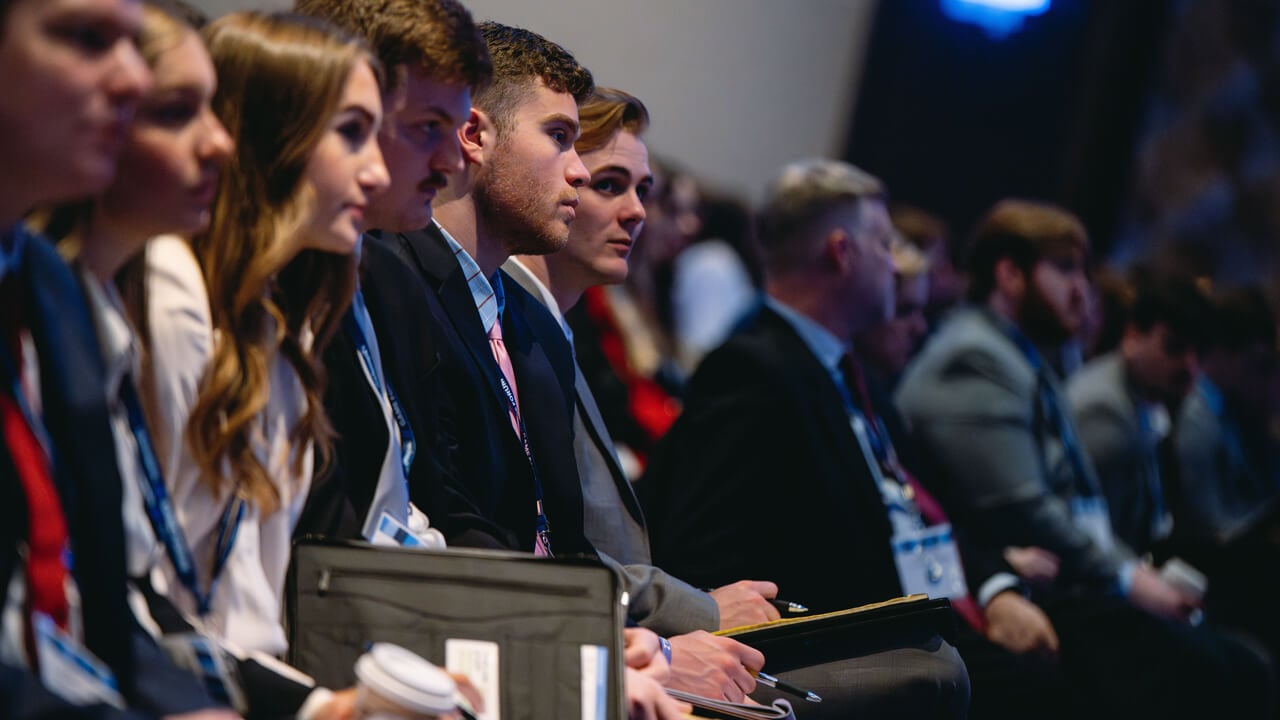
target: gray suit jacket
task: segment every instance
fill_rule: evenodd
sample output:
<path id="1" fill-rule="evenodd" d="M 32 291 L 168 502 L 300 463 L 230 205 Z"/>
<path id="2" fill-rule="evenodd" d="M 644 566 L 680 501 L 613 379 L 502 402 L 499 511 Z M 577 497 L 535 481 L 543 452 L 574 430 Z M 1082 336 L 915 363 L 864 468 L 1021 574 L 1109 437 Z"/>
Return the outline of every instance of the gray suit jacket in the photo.
<path id="1" fill-rule="evenodd" d="M 620 465 L 611 439 L 589 388 L 575 359 L 574 451 L 582 486 L 585 534 L 604 562 L 619 572 L 630 599 L 630 617 L 639 624 L 661 634 L 681 634 L 697 630 L 718 630 L 719 610 L 711 596 L 666 573 L 652 564 L 647 530 L 642 512 L 631 485 Z M 534 297 L 549 305 L 553 302 L 542 285 L 516 260 L 507 260 L 502 269 Z M 547 344 L 555 339 L 541 338 Z"/>
<path id="2" fill-rule="evenodd" d="M 1251 457 L 1230 419 L 1230 408 L 1224 408 L 1221 416 L 1208 397 L 1219 395 L 1208 379 L 1203 377 L 1183 404 L 1176 429 L 1175 444 L 1182 495 L 1179 516 L 1180 526 L 1187 536 L 1217 544 L 1225 544 L 1248 525 L 1253 515 L 1268 500 L 1277 494 L 1276 481 L 1268 476 L 1269 464 L 1261 458 Z"/>
<path id="3" fill-rule="evenodd" d="M 999 549 L 1006 546 L 1040 546 L 1060 557 L 1059 590 L 1106 592 L 1115 588 L 1121 566 L 1134 557 L 1119 541 L 1109 550 L 1100 549 L 1073 521 L 1069 501 L 1073 496 L 1090 494 L 1091 478 L 1076 478 L 1058 440 L 1050 430 L 1039 401 L 1035 369 L 1005 332 L 1003 321 L 984 309 L 966 308 L 953 313 L 904 373 L 895 401 L 937 474 L 938 494 L 955 524 L 970 531 L 974 543 L 988 543 Z"/>
<path id="4" fill-rule="evenodd" d="M 1111 353 L 1092 360 L 1071 377 L 1067 385 L 1067 395 L 1079 432 L 1081 442 L 1091 459 L 1108 502 L 1113 532 L 1138 553 L 1143 553 L 1168 533 L 1160 528 L 1165 508 L 1156 437 L 1141 426 L 1137 391 L 1128 380 L 1123 359 L 1118 353 Z"/>

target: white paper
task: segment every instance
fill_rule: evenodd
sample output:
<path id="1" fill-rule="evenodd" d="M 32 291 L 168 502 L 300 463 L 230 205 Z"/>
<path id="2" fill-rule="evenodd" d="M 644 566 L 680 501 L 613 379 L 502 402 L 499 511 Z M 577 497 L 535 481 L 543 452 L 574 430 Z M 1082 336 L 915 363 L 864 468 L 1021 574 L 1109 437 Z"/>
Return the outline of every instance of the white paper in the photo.
<path id="1" fill-rule="evenodd" d="M 608 647 L 583 643 L 580 647 L 581 663 L 581 694 L 582 720 L 606 720 L 608 703 Z"/>
<path id="2" fill-rule="evenodd" d="M 500 720 L 500 678 L 499 645 L 495 642 L 451 638 L 445 641 L 445 667 L 449 672 L 466 675 L 479 692 L 483 699 L 485 708 L 484 712 L 475 714 L 479 720 Z"/>

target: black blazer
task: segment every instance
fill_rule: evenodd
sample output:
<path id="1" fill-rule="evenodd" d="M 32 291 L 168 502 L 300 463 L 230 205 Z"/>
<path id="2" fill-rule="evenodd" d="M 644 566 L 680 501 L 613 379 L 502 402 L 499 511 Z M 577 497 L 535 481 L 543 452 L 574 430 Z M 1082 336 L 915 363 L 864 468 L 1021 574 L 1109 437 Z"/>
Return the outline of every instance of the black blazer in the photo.
<path id="1" fill-rule="evenodd" d="M 713 588 L 745 577 L 777 582 L 780 595 L 825 612 L 898 596 L 902 592 L 890 546 L 891 530 L 881 496 L 858 444 L 834 380 L 788 323 L 771 309 L 762 306 L 726 343 L 706 357 L 688 386 L 683 413 L 657 447 L 637 489 L 649 524 L 654 563 L 695 585 Z"/>
<path id="2" fill-rule="evenodd" d="M 44 425 L 54 449 L 54 479 L 68 524 L 76 582 L 80 595 L 86 647 L 112 669 L 129 706 L 158 714 L 185 712 L 212 705 L 192 677 L 176 669 L 139 627 L 126 601 L 126 578 L 121 483 L 107 405 L 101 352 L 81 287 L 72 272 L 48 243 L 30 236 L 24 244 L 20 272 L 23 280 L 22 311 L 38 353 Z M 43 711 L 58 717 L 113 717 L 125 715 L 106 708 L 70 708 L 42 688 L 34 675 L 0 666 L 0 715 L 7 717 L 39 716 Z M 17 547 L 27 536 L 26 499 L 7 451 L 0 447 L 0 588 L 6 588 L 18 562 Z"/>
<path id="3" fill-rule="evenodd" d="M 455 470 L 446 477 L 450 506 L 447 540 L 458 545 L 491 545 L 495 540 L 503 546 L 531 552 L 535 533 L 535 506 L 531 468 L 507 417 L 507 401 L 498 380 L 499 372 L 463 272 L 442 234 L 434 224 L 422 231 L 382 239 L 417 269 L 439 303 L 421 316 L 434 322 L 441 338 L 439 360 L 446 401 L 441 409 L 441 432 L 454 443 L 451 454 Z M 584 533 L 581 489 L 573 453 L 573 360 L 566 344 L 544 344 L 538 339 L 562 332 L 551 314 L 509 277 L 503 282 L 507 304 L 502 320 L 505 343 L 512 360 L 534 459 L 542 486 L 555 554 L 595 554 Z"/>
<path id="4" fill-rule="evenodd" d="M 437 328 L 427 320 L 440 305 L 415 271 L 385 245 L 365 239 L 360 266 L 362 292 L 375 330 L 384 372 L 403 407 L 417 446 L 410 472 L 410 499 L 428 516 L 433 525 L 446 532 L 449 509 L 444 477 L 452 466 L 449 444 L 440 428 L 440 406 L 445 396 L 440 376 Z M 340 329 L 322 356 L 328 374 L 324 405 L 337 434 L 332 462 L 328 471 L 314 481 L 294 537 L 312 535 L 350 539 L 359 538 L 373 498 L 390 439 L 380 400 L 367 380 L 359 360 L 354 339 Z"/>

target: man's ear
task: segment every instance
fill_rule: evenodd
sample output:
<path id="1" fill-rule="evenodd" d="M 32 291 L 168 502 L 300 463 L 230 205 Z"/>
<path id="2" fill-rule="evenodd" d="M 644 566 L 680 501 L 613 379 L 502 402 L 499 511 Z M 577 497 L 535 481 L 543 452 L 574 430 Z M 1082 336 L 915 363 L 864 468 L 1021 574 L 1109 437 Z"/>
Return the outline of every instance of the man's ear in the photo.
<path id="1" fill-rule="evenodd" d="M 843 227 L 836 227 L 828 231 L 824 239 L 822 251 L 823 262 L 829 264 L 842 275 L 848 273 L 854 261 L 853 252 L 853 239 Z"/>
<path id="2" fill-rule="evenodd" d="M 486 153 L 490 151 L 496 143 L 496 128 L 486 113 L 472 106 L 467 119 L 459 129 L 458 134 L 462 154 L 468 164 L 483 164 Z"/>
<path id="3" fill-rule="evenodd" d="M 1011 259 L 1006 257 L 997 261 L 994 274 L 995 286 L 996 290 L 1009 299 L 1019 303 L 1025 295 L 1029 279 L 1026 273 Z"/>

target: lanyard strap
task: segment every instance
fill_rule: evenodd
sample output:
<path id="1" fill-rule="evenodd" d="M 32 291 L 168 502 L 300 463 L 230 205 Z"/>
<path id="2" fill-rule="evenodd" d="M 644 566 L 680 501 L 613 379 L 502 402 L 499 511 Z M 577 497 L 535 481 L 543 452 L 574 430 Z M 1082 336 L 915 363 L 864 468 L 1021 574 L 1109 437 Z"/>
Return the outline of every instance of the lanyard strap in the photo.
<path id="1" fill-rule="evenodd" d="M 126 410 L 131 431 L 134 437 L 143 476 L 140 483 L 144 504 L 154 532 L 165 547 L 179 579 L 195 598 L 199 615 L 203 617 L 209 613 L 215 586 L 231 554 L 239 527 L 247 508 L 247 501 L 237 493 L 233 493 L 222 512 L 214 547 L 214 559 L 208 592 L 201 591 L 193 557 L 176 517 L 135 388 L 130 377 L 126 375 L 121 381 L 120 396 Z"/>
<path id="2" fill-rule="evenodd" d="M 524 416 L 519 410 L 515 395 L 506 377 L 499 368 L 498 379 L 508 403 L 509 409 L 515 415 L 519 427 L 521 444 L 529 465 L 533 481 L 535 500 L 536 524 L 536 532 L 537 536 L 550 555 L 551 547 L 550 525 L 544 509 L 542 488 L 538 471 L 532 452 Z"/>
<path id="3" fill-rule="evenodd" d="M 1076 477 L 1087 486 L 1091 496 L 1102 496 L 1101 490 L 1093 474 L 1089 471 L 1080 442 L 1076 436 L 1072 423 L 1050 381 L 1049 373 L 1040 354 L 1028 338 L 1014 327 L 1010 326 L 1005 329 L 1007 334 L 1032 366 L 1036 374 L 1037 392 L 1041 405 L 1047 418 L 1051 422 Z"/>
<path id="4" fill-rule="evenodd" d="M 406 484 L 408 483 L 413 461 L 416 454 L 416 438 L 401 404 L 391 385 L 390 379 L 381 375 L 373 359 L 368 339 L 353 312 L 347 314 L 345 321 L 346 329 L 355 343 L 359 358 L 379 394 L 385 394 L 391 406 L 393 416 L 399 432 L 401 456 L 401 463 Z"/>
<path id="5" fill-rule="evenodd" d="M 913 490 L 907 479 L 905 470 L 899 460 L 887 427 L 880 416 L 874 412 L 861 370 L 850 354 L 846 354 L 840 362 L 837 386 L 850 416 L 858 420 L 872 456 L 866 459 L 868 464 L 875 463 L 874 474 L 878 482 L 892 484 L 894 492 L 892 500 L 885 498 L 887 509 L 892 512 L 901 512 L 916 519 L 922 527 L 926 524 L 919 508 L 913 501 Z M 853 396 L 855 391 L 862 405 L 861 409 Z M 882 488 L 882 496 L 887 491 Z"/>

